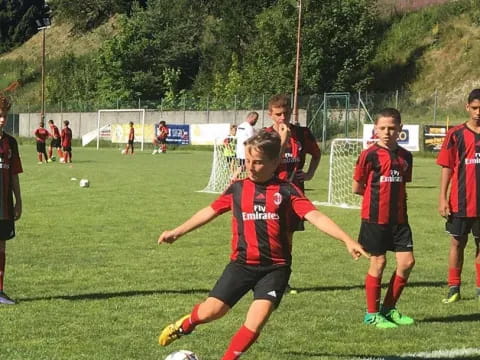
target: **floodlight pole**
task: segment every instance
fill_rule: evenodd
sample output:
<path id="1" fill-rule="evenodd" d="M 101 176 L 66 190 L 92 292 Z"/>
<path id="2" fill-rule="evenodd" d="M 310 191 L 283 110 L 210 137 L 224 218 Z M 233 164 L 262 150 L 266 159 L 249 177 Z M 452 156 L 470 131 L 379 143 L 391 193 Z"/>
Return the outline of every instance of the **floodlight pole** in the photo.
<path id="1" fill-rule="evenodd" d="M 302 1 L 298 0 L 298 17 L 297 38 L 296 61 L 295 75 L 294 96 L 293 112 L 294 124 L 297 125 L 299 124 L 298 113 L 298 98 L 299 76 L 300 57 L 301 41 L 301 27 L 302 5 Z"/>

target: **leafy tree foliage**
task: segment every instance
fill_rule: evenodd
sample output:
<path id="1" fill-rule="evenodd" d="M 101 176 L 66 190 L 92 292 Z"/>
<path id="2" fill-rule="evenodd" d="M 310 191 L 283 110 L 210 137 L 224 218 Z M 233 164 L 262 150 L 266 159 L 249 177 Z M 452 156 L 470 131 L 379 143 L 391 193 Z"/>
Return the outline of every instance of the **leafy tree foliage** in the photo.
<path id="1" fill-rule="evenodd" d="M 0 3 L 0 53 L 4 52 L 14 47 L 19 45 L 34 35 L 37 31 L 37 27 L 35 21 L 37 19 L 42 15 L 42 9 L 44 4 L 44 0 L 25 0 L 21 1 L 15 0 L 2 0 Z"/>

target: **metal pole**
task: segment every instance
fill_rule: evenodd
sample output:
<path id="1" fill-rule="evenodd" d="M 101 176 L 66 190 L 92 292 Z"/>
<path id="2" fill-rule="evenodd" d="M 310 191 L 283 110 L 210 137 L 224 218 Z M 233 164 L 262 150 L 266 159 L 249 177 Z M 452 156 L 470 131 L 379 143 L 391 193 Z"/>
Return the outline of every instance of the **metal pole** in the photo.
<path id="1" fill-rule="evenodd" d="M 298 112 L 298 98 L 299 76 L 300 57 L 301 41 L 301 22 L 302 8 L 302 4 L 301 0 L 298 0 L 298 15 L 297 38 L 296 60 L 295 73 L 294 97 L 293 108 L 294 124 L 299 125 Z"/>
<path id="2" fill-rule="evenodd" d="M 434 101 L 433 118 L 433 122 L 435 126 L 436 124 L 436 117 L 437 105 L 438 95 L 438 91 L 439 90 L 435 89 L 434 97 Z"/>
<path id="3" fill-rule="evenodd" d="M 46 31 L 45 33 L 46 28 L 44 27 L 42 30 L 42 53 L 41 74 L 41 120 L 43 123 L 45 116 L 45 49 L 46 35 Z"/>
<path id="4" fill-rule="evenodd" d="M 399 92 L 397 88 L 395 95 L 395 108 L 398 109 L 398 104 Z"/>

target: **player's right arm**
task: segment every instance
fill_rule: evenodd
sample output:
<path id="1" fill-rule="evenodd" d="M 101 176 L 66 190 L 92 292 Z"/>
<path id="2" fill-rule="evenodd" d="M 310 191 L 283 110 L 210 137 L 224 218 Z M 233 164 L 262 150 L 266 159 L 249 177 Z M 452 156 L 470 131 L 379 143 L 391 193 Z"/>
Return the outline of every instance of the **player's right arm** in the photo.
<path id="1" fill-rule="evenodd" d="M 446 217 L 450 215 L 450 211 L 448 199 L 448 190 L 452 174 L 452 170 L 448 167 L 442 166 L 441 174 L 440 187 L 439 204 L 438 211 L 442 217 Z"/>
<path id="2" fill-rule="evenodd" d="M 202 209 L 195 214 L 189 219 L 181 225 L 174 229 L 165 231 L 161 234 L 158 240 L 158 244 L 167 243 L 172 243 L 182 236 L 195 229 L 204 225 L 212 220 L 219 215 L 211 206 L 209 206 Z"/>

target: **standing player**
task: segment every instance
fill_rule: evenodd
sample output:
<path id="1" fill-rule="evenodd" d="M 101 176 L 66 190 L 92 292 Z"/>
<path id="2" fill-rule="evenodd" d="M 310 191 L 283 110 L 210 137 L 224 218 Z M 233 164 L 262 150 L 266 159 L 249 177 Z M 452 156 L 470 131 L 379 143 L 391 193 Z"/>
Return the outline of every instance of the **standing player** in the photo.
<path id="1" fill-rule="evenodd" d="M 234 170 L 235 172 L 235 165 L 236 161 L 235 161 L 237 138 L 236 139 L 237 126 L 235 125 L 231 125 L 229 134 L 223 141 L 224 148 L 223 149 L 223 154 L 225 158 L 228 165 L 229 170 L 232 174 Z"/>
<path id="2" fill-rule="evenodd" d="M 162 121 L 159 122 L 158 132 L 158 136 L 156 136 L 153 140 L 153 145 L 154 149 L 152 153 L 152 154 L 161 153 L 166 153 L 167 148 L 167 144 L 166 141 L 169 133 L 168 128 L 166 125 L 166 122 L 162 120 Z"/>
<path id="3" fill-rule="evenodd" d="M 274 309 L 278 307 L 288 282 L 291 262 L 291 247 L 288 241 L 286 230 L 294 212 L 297 216 L 306 219 L 323 232 L 343 242 L 352 256 L 356 259 L 362 255 L 367 256 L 363 249 L 331 220 L 316 209 L 300 190 L 289 182 L 280 180 L 273 175 L 279 163 L 280 141 L 278 134 L 261 130 L 258 134 L 248 140 L 246 146 L 246 159 L 247 179 L 233 182 L 226 191 L 209 206 L 199 211 L 183 224 L 172 230 L 163 232 L 159 238 L 158 243 L 172 243 L 185 234 L 209 222 L 221 214 L 233 210 L 232 227 L 233 231 L 231 261 L 226 267 L 222 275 L 205 301 L 194 306 L 192 312 L 164 329 L 159 338 L 159 344 L 166 346 L 183 335 L 190 334 L 197 325 L 210 322 L 224 316 L 248 291 L 253 290 L 254 299 L 247 313 L 245 322 L 233 337 L 228 348 L 221 360 L 236 360 L 255 342 Z"/>
<path id="4" fill-rule="evenodd" d="M 134 128 L 134 124 L 133 122 L 129 122 L 130 129 L 129 131 L 128 142 L 125 149 L 124 154 L 127 156 L 130 149 L 132 156 L 134 153 L 134 141 L 135 137 Z"/>
<path id="5" fill-rule="evenodd" d="M 276 95 L 269 100 L 268 107 L 268 114 L 273 123 L 271 127 L 267 128 L 267 131 L 279 132 L 279 127 L 283 124 L 287 125 L 288 129 L 288 135 L 286 143 L 283 146 L 283 154 L 281 158 L 281 162 L 276 172 L 278 177 L 283 180 L 290 180 L 304 192 L 304 182 L 312 179 L 320 162 L 321 156 L 321 152 L 313 135 L 310 130 L 306 127 L 297 126 L 290 123 L 291 109 L 289 98 L 284 95 Z M 304 231 L 304 222 L 297 218 L 296 226 L 289 232 L 289 241 L 293 242 L 293 231 Z M 310 157 L 310 162 L 306 174 L 303 170 L 307 153 Z M 297 294 L 297 290 L 289 286 L 289 292 L 293 294 Z"/>
<path id="6" fill-rule="evenodd" d="M 64 156 L 64 162 L 67 163 L 71 163 L 72 161 L 72 132 L 70 128 L 69 127 L 69 122 L 70 121 L 66 120 L 63 122 L 64 126 L 61 133 L 61 137 L 62 145 Z"/>
<path id="7" fill-rule="evenodd" d="M 447 296 L 442 302 L 449 303 L 458 301 L 460 297 L 461 274 L 464 261 L 464 252 L 468 239 L 468 234 L 472 232 L 476 245 L 476 256 L 475 260 L 476 274 L 476 297 L 480 300 L 480 182 L 480 89 L 475 89 L 469 94 L 466 109 L 469 115 L 469 120 L 465 123 L 454 127 L 448 131 L 437 159 L 437 164 L 442 166 L 441 175 L 439 203 L 439 214 L 446 218 L 446 230 L 451 236 L 448 264 L 448 282 L 449 290 Z M 448 197 L 448 188 L 451 189 Z"/>
<path id="8" fill-rule="evenodd" d="M 12 239 L 15 235 L 15 221 L 21 218 L 22 210 L 22 203 L 19 179 L 18 174 L 23 171 L 19 154 L 17 142 L 14 138 L 3 131 L 7 121 L 7 116 L 11 105 L 7 98 L 0 94 L 0 191 L 1 196 L 0 200 L 1 204 L 0 209 L 0 304 L 12 305 L 16 303 L 4 293 L 4 280 L 6 257 L 6 241 Z"/>
<path id="9" fill-rule="evenodd" d="M 34 134 L 36 138 L 36 144 L 38 160 L 38 164 L 42 164 L 42 154 L 45 160 L 45 163 L 50 162 L 52 161 L 47 157 L 46 146 L 46 140 L 49 136 L 50 138 L 50 134 L 44 127 L 44 122 L 40 122 L 39 124 L 39 128 L 37 128 L 34 132 Z"/>
<path id="10" fill-rule="evenodd" d="M 238 166 L 236 170 L 232 176 L 232 179 L 237 179 L 241 173 L 245 171 L 245 142 L 256 133 L 254 127 L 258 121 L 259 115 L 258 113 L 253 111 L 247 114 L 246 120 L 244 122 L 237 126 L 236 139 L 237 137 L 236 151 L 236 155 Z"/>
<path id="11" fill-rule="evenodd" d="M 55 125 L 53 120 L 49 120 L 48 123 L 50 128 L 50 132 L 52 139 L 49 146 L 49 152 L 48 150 L 49 159 L 53 161 L 56 159 L 52 156 L 53 154 L 53 148 L 56 148 L 59 159 L 63 158 L 63 154 L 61 148 L 61 137 L 60 132 L 57 126 Z"/>
<path id="12" fill-rule="evenodd" d="M 361 215 L 362 220 L 359 237 L 360 244 L 371 254 L 369 267 L 365 282 L 367 310 L 364 319 L 364 323 L 374 325 L 378 328 L 394 328 L 400 325 L 410 325 L 414 323 L 413 319 L 400 313 L 396 308 L 396 304 L 406 284 L 414 264 L 412 232 L 408 223 L 407 210 L 406 182 L 410 182 L 412 177 L 412 157 L 411 153 L 397 144 L 397 139 L 402 127 L 400 114 L 397 109 L 387 108 L 380 112 L 376 118 L 374 128 L 379 141 L 362 151 L 359 157 L 355 168 L 353 184 L 353 192 L 363 196 Z M 386 251 L 394 251 L 396 259 L 396 269 L 391 278 L 382 306 L 380 308 L 381 280 L 386 264 Z"/>

